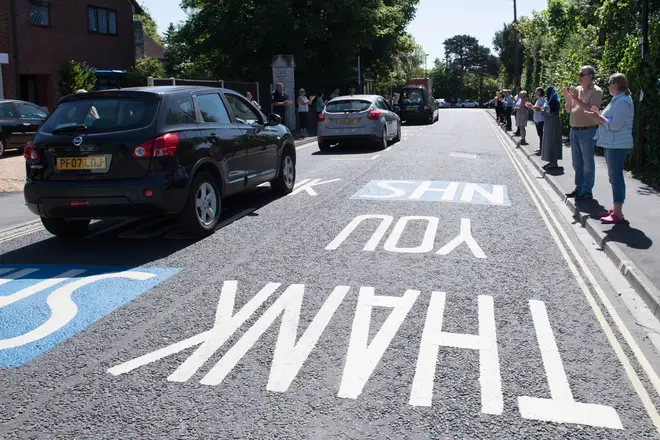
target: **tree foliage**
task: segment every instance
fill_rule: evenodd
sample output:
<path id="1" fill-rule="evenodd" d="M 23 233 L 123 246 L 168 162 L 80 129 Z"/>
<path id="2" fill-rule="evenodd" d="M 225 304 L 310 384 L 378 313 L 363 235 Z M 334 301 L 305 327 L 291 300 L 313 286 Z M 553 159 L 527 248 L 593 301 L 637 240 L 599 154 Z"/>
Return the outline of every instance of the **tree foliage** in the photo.
<path id="1" fill-rule="evenodd" d="M 136 61 L 134 68 L 129 71 L 124 83 L 126 87 L 146 86 L 148 77 L 159 78 L 164 78 L 166 75 L 166 71 L 160 62 L 160 61 L 154 58 L 143 58 Z"/>
<path id="2" fill-rule="evenodd" d="M 418 0 L 334 0 L 330 2 L 314 2 L 299 0 L 183 0 L 182 7 L 189 8 L 189 19 L 177 28 L 169 29 L 165 37 L 172 73 L 183 72 L 201 74 L 215 78 L 270 82 L 272 56 L 279 54 L 292 54 L 296 63 L 296 81 L 309 87 L 342 84 L 355 75 L 356 57 L 360 54 L 363 71 L 368 71 L 386 84 L 395 84 L 405 70 L 404 61 L 396 55 L 406 51 L 405 28 L 414 17 Z M 397 65 L 394 73 L 389 72 L 392 63 Z"/>
<path id="3" fill-rule="evenodd" d="M 157 27 L 156 23 L 151 16 L 149 11 L 146 7 L 142 6 L 144 13 L 134 14 L 133 19 L 141 21 L 142 23 L 144 34 L 148 35 L 153 39 L 160 44 L 163 44 L 163 38 L 158 34 Z"/>
<path id="4" fill-rule="evenodd" d="M 650 48 L 647 65 L 642 64 L 639 42 L 641 27 L 642 0 L 549 0 L 547 9 L 519 22 L 516 27 L 520 34 L 522 53 L 521 59 L 522 87 L 528 90 L 541 86 L 553 85 L 558 88 L 576 84 L 579 68 L 584 65 L 593 65 L 598 73 L 596 81 L 605 91 L 605 104 L 608 100 L 606 82 L 611 73 L 620 72 L 627 75 L 636 107 L 636 123 L 643 120 L 645 128 L 645 163 L 640 176 L 656 183 L 660 182 L 660 114 L 655 110 L 660 104 L 660 98 L 653 85 L 660 74 L 660 57 L 658 49 L 660 42 L 660 2 L 650 1 L 649 42 Z M 514 69 L 511 61 L 510 42 L 504 34 L 510 31 L 513 25 L 505 25 L 504 29 L 496 35 L 494 43 L 503 65 L 505 85 L 511 84 L 509 80 Z M 568 129 L 568 117 L 562 110 L 562 118 Z M 642 89 L 646 92 L 644 100 L 640 104 L 639 99 Z M 502 46 L 503 42 L 508 42 L 508 47 Z"/>
<path id="5" fill-rule="evenodd" d="M 492 54 L 488 48 L 479 44 L 477 39 L 468 35 L 457 35 L 444 40 L 446 64 L 436 59 L 433 73 L 435 96 L 447 99 L 473 99 L 482 100 L 486 96 L 490 97 L 494 94 L 493 85 L 500 70 L 500 60 Z"/>
<path id="6" fill-rule="evenodd" d="M 89 91 L 95 88 L 97 78 L 95 69 L 84 62 L 79 62 L 72 60 L 62 64 L 60 74 L 62 82 L 62 91 L 64 95 L 68 95 L 74 93 L 78 90 L 83 89 Z"/>

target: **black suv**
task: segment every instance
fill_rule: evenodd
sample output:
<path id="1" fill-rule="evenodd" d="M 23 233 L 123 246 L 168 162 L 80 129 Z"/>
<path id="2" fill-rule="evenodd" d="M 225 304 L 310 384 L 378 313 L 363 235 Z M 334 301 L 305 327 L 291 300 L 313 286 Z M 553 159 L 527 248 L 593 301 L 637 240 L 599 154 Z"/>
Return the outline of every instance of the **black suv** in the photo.
<path id="1" fill-rule="evenodd" d="M 423 121 L 429 124 L 432 124 L 439 119 L 439 109 L 437 104 L 426 88 L 422 86 L 411 85 L 403 88 L 400 93 L 398 106 L 400 119 L 404 121 Z"/>
<path id="2" fill-rule="evenodd" d="M 293 137 L 278 115 L 265 116 L 240 94 L 226 89 L 185 86 L 131 88 L 75 94 L 64 97 L 25 149 L 27 179 L 24 194 L 28 209 L 41 217 L 44 227 L 55 236 L 78 237 L 85 235 L 91 219 L 177 214 L 182 229 L 189 235 L 199 237 L 212 233 L 219 220 L 222 198 L 268 182 L 276 193 L 283 195 L 292 191 L 295 183 L 296 152 Z"/>
<path id="3" fill-rule="evenodd" d="M 18 149 L 22 150 L 27 142 L 32 140 L 36 132 L 47 116 L 47 112 L 36 105 L 29 102 L 14 100 L 0 100 L 0 158 L 7 150 L 14 149 Z"/>

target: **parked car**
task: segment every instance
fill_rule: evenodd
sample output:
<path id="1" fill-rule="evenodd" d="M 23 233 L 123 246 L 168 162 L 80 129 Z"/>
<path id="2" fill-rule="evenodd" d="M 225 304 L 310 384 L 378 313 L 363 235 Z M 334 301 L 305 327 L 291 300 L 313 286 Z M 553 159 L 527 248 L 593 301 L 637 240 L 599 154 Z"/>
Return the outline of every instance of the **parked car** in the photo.
<path id="1" fill-rule="evenodd" d="M 410 85 L 402 89 L 399 100 L 400 116 L 401 120 L 406 121 L 424 121 L 432 125 L 439 117 L 439 110 L 435 101 L 424 86 Z"/>
<path id="2" fill-rule="evenodd" d="M 337 97 L 329 101 L 326 105 L 323 112 L 318 115 L 317 125 L 318 129 L 318 144 L 321 151 L 328 151 L 334 143 L 361 140 L 371 141 L 381 150 L 387 148 L 389 140 L 397 142 L 401 139 L 401 120 L 382 96 L 374 95 L 353 95 Z"/>
<path id="3" fill-rule="evenodd" d="M 465 101 L 461 101 L 458 105 L 458 107 L 463 108 L 478 108 L 481 106 L 480 105 L 477 101 L 471 100 L 467 100 Z"/>
<path id="4" fill-rule="evenodd" d="M 22 150 L 27 142 L 32 140 L 39 127 L 47 117 L 48 113 L 42 108 L 32 103 L 18 100 L 0 100 L 0 158 L 4 155 L 7 150 Z"/>
<path id="5" fill-rule="evenodd" d="M 85 234 L 91 219 L 177 214 L 181 229 L 188 235 L 199 237 L 212 233 L 218 222 L 223 198 L 267 182 L 278 195 L 292 192 L 296 176 L 296 152 L 293 137 L 277 115 L 265 116 L 240 94 L 226 89 L 186 86 L 164 86 L 99 91 L 65 96 L 25 148 L 27 176 L 24 192 L 27 207 L 40 217 L 45 228 L 54 235 L 64 237 L 79 237 Z"/>
<path id="6" fill-rule="evenodd" d="M 449 103 L 444 99 L 440 98 L 442 99 L 436 99 L 436 104 L 438 107 L 439 108 L 450 108 L 450 103 Z"/>

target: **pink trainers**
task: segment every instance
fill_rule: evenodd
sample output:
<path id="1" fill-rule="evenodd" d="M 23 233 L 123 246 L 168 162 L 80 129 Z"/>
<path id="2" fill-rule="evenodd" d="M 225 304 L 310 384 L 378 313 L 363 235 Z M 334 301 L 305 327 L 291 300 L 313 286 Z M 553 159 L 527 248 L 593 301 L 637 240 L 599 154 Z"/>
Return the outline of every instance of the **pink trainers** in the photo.
<path id="1" fill-rule="evenodd" d="M 624 221 L 625 221 L 624 217 L 620 217 L 616 216 L 613 212 L 609 215 L 601 218 L 601 222 L 607 224 L 613 224 L 620 223 Z"/>
<path id="2" fill-rule="evenodd" d="M 613 210 L 611 209 L 605 213 L 603 213 L 599 214 L 600 219 L 601 218 L 609 216 L 613 214 Z"/>

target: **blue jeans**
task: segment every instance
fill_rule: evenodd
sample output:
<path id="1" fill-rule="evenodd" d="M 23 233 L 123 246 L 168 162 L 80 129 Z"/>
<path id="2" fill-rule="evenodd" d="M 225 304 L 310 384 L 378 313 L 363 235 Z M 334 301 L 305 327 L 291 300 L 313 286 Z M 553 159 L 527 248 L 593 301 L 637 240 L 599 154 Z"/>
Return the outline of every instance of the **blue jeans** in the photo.
<path id="1" fill-rule="evenodd" d="M 571 129 L 570 134 L 570 140 L 572 155 L 572 163 L 575 173 L 575 189 L 578 194 L 583 195 L 587 195 L 592 194 L 592 190 L 595 182 L 595 147 L 596 141 L 593 139 L 597 131 L 597 127 L 584 130 L 577 130 Z"/>
<path id="2" fill-rule="evenodd" d="M 626 189 L 624 175 L 624 163 L 629 150 L 627 149 L 620 149 L 604 148 L 604 154 L 608 169 L 609 181 L 612 187 L 613 199 L 613 204 L 623 204 L 625 199 L 625 193 Z"/>

